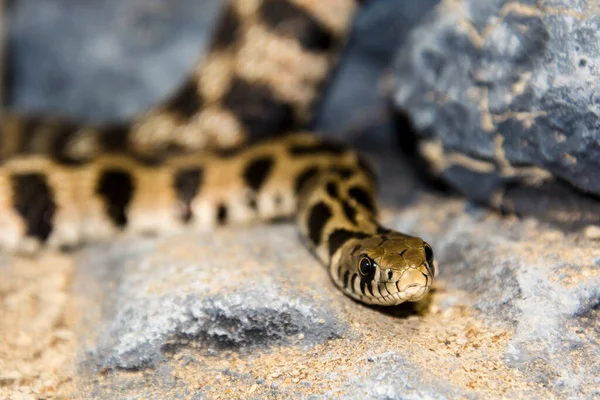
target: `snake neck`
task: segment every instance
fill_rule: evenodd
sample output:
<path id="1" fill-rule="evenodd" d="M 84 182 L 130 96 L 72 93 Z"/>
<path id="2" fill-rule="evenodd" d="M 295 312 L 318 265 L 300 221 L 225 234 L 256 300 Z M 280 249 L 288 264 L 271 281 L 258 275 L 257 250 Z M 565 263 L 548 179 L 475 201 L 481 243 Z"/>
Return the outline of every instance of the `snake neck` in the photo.
<path id="1" fill-rule="evenodd" d="M 323 264 L 327 266 L 331 279 L 346 295 L 365 303 L 379 305 L 395 305 L 407 301 L 418 301 L 428 292 L 435 274 L 435 267 L 431 247 L 421 239 L 382 227 L 377 221 L 377 213 L 374 200 L 375 184 L 372 173 L 365 163 L 357 159 L 355 163 L 344 168 L 330 168 L 315 176 L 300 193 L 297 221 L 306 242 Z"/>
<path id="2" fill-rule="evenodd" d="M 306 185 L 300 193 L 297 220 L 298 225 L 308 245 L 324 265 L 335 267 L 339 257 L 338 252 L 346 242 L 354 237 L 362 237 L 376 233 L 379 225 L 376 220 L 377 213 L 373 196 L 375 185 L 372 172 L 362 161 L 357 160 L 353 163 L 334 167 L 316 174 Z"/>

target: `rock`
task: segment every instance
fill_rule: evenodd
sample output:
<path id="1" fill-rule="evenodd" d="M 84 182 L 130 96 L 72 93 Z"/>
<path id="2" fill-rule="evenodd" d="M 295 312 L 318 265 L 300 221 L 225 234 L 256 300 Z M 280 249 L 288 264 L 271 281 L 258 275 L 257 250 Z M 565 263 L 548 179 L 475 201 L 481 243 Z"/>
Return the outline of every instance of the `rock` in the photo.
<path id="1" fill-rule="evenodd" d="M 9 107 L 32 113 L 57 114 L 80 120 L 102 121 L 127 119 L 152 105 L 172 92 L 197 61 L 205 49 L 221 4 L 218 0 L 191 1 L 187 0 L 137 0 L 125 2 L 106 0 L 90 2 L 71 2 L 67 8 L 63 1 L 26 0 L 11 3 L 7 17 L 10 22 L 7 38 L 9 45 L 7 57 L 10 81 Z"/>
<path id="2" fill-rule="evenodd" d="M 315 125 L 317 130 L 349 142 L 363 149 L 370 149 L 381 151 L 390 148 L 389 144 L 394 135 L 395 128 L 390 113 L 389 101 L 393 92 L 392 63 L 396 50 L 405 39 L 410 31 L 421 19 L 423 15 L 437 4 L 439 0 L 427 0 L 400 3 L 395 0 L 378 0 L 367 4 L 359 11 L 345 52 L 317 111 Z"/>
<path id="3" fill-rule="evenodd" d="M 498 188 L 509 186 L 522 178 L 541 182 L 550 174 L 558 177 L 585 192 L 600 195 L 600 165 L 598 87 L 600 72 L 600 13 L 594 1 L 493 1 L 468 0 L 461 2 L 443 2 L 411 34 L 405 45 L 399 50 L 396 71 L 397 90 L 394 97 L 397 108 L 408 114 L 418 131 L 438 148 L 438 152 L 426 152 L 428 158 L 435 163 L 448 165 L 437 165 L 446 179 L 463 193 L 476 200 L 492 202 Z M 442 161 L 440 157 L 443 147 L 450 161 Z"/>
<path id="4" fill-rule="evenodd" d="M 297 259 L 290 255 L 310 260 L 310 255 L 298 256 L 293 250 L 295 237 L 288 226 L 288 239 L 281 239 L 281 229 L 264 228 L 263 237 L 275 245 L 266 247 L 259 242 L 253 244 L 250 236 L 239 240 L 233 232 L 214 241 L 201 237 L 178 238 L 176 242 L 166 243 L 167 252 L 160 250 L 164 244 L 148 244 L 134 243 L 108 250 L 103 246 L 86 251 L 80 263 L 85 266 L 82 274 L 92 274 L 96 271 L 112 271 L 115 287 L 104 291 L 104 295 L 114 298 L 114 313 L 108 327 L 99 338 L 96 362 L 101 368 L 118 368 L 137 369 L 156 366 L 163 358 L 165 352 L 174 353 L 188 344 L 190 340 L 201 341 L 211 353 L 228 350 L 242 351 L 294 342 L 301 336 L 303 345 L 312 345 L 341 336 L 346 327 L 327 306 L 328 302 L 313 298 L 323 296 L 321 289 L 297 291 L 300 287 L 289 282 L 298 272 Z M 274 251 L 278 246 L 282 252 Z"/>

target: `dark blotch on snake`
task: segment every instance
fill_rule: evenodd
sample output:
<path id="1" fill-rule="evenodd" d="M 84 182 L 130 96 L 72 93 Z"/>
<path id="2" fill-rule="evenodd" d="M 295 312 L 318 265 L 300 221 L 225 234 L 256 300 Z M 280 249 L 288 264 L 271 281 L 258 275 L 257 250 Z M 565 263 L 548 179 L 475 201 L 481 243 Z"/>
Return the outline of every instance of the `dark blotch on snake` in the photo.
<path id="1" fill-rule="evenodd" d="M 341 155 L 346 151 L 344 147 L 336 143 L 331 142 L 322 140 L 315 143 L 305 144 L 295 144 L 289 147 L 289 154 L 296 156 L 302 156 L 322 154 L 327 155 Z"/>
<path id="2" fill-rule="evenodd" d="M 104 151 L 122 151 L 126 150 L 129 138 L 130 130 L 129 125 L 122 123 L 124 124 L 113 124 L 102 127 L 98 131 L 100 145 Z"/>
<path id="3" fill-rule="evenodd" d="M 380 234 L 388 234 L 392 232 L 393 231 L 389 229 L 381 226 L 379 225 L 377 228 L 377 233 Z"/>
<path id="4" fill-rule="evenodd" d="M 233 146 L 235 147 L 222 148 L 213 150 L 214 154 L 221 158 L 226 159 L 232 158 L 240 154 L 243 150 L 243 148 L 239 146 L 237 147 Z"/>
<path id="5" fill-rule="evenodd" d="M 338 175 L 343 179 L 347 179 L 351 177 L 354 173 L 355 172 L 351 169 L 346 167 L 334 167 L 330 168 L 330 171 Z"/>
<path id="6" fill-rule="evenodd" d="M 236 76 L 232 81 L 229 89 L 222 98 L 222 103 L 223 107 L 230 111 L 236 116 L 248 135 L 250 141 L 255 141 L 260 138 L 271 137 L 293 129 L 296 123 L 293 107 L 288 103 L 275 95 L 268 86 L 256 82 L 250 83 Z"/>
<path id="7" fill-rule="evenodd" d="M 228 211 L 227 206 L 221 203 L 218 207 L 217 212 L 217 224 L 222 225 L 226 224 L 228 216 Z"/>
<path id="8" fill-rule="evenodd" d="M 339 193 L 336 185 L 335 182 L 328 182 L 326 185 L 326 190 L 330 197 L 338 199 L 337 198 L 339 197 Z"/>
<path id="9" fill-rule="evenodd" d="M 367 209 L 374 212 L 375 210 L 375 206 L 371 196 L 363 189 L 359 187 L 353 187 L 348 190 L 348 195 L 354 199 L 355 201 L 363 206 Z"/>
<path id="10" fill-rule="evenodd" d="M 69 156 L 65 150 L 68 149 L 68 144 L 79 130 L 78 126 L 72 123 L 62 121 L 51 127 L 53 128 L 50 132 L 46 132 L 47 136 L 51 138 L 51 146 L 50 151 L 53 158 L 64 164 L 71 165 L 75 165 L 84 163 L 86 159 L 77 159 Z"/>
<path id="11" fill-rule="evenodd" d="M 313 166 L 306 169 L 296 178 L 295 185 L 295 193 L 298 194 L 303 188 L 306 183 L 313 177 L 317 174 L 319 170 L 318 168 Z"/>
<path id="12" fill-rule="evenodd" d="M 171 96 L 164 107 L 165 110 L 175 113 L 181 117 L 186 119 L 191 117 L 197 113 L 203 105 L 203 101 L 199 93 L 196 80 L 188 78 L 179 88 L 172 97 Z"/>
<path id="13" fill-rule="evenodd" d="M 343 205 L 343 209 L 344 213 L 349 221 L 353 223 L 351 224 L 357 225 L 357 221 L 356 218 L 357 212 L 348 202 L 344 200 L 342 203 Z"/>
<path id="14" fill-rule="evenodd" d="M 350 286 L 352 292 L 355 292 L 355 282 L 358 276 L 358 274 L 356 273 L 354 273 L 351 279 Z"/>
<path id="15" fill-rule="evenodd" d="M 177 198 L 183 203 L 184 210 L 181 216 L 182 221 L 186 223 L 192 219 L 193 215 L 191 208 L 191 203 L 194 198 L 199 192 L 203 179 L 203 169 L 199 167 L 192 168 L 186 168 L 178 170 L 175 174 L 173 184 Z"/>
<path id="16" fill-rule="evenodd" d="M 248 197 L 247 202 L 248 207 L 254 210 L 256 210 L 258 206 L 257 204 L 257 200 L 254 194 L 252 194 L 252 195 Z"/>
<path id="17" fill-rule="evenodd" d="M 378 284 L 377 287 L 377 289 L 379 293 L 380 297 L 384 297 L 384 295 L 381 290 L 381 285 Z"/>
<path id="18" fill-rule="evenodd" d="M 308 223 L 309 238 L 314 245 L 317 246 L 320 244 L 323 230 L 324 227 L 331 217 L 332 215 L 330 208 L 323 202 L 319 202 L 311 208 L 309 212 Z"/>
<path id="19" fill-rule="evenodd" d="M 343 277 L 343 286 L 345 290 L 348 286 L 349 280 L 349 275 L 350 271 L 346 270 Z"/>
<path id="20" fill-rule="evenodd" d="M 366 280 L 362 279 L 361 278 L 360 285 L 360 289 L 362 293 L 362 294 L 366 296 L 366 290 L 365 292 L 366 284 Z"/>
<path id="21" fill-rule="evenodd" d="M 27 236 L 32 236 L 44 241 L 48 238 L 52 230 L 52 222 L 56 210 L 56 206 L 52 198 L 52 193 L 44 175 L 35 173 L 30 173 L 26 174 L 18 174 L 11 176 L 13 195 L 13 206 L 25 221 Z"/>
<path id="22" fill-rule="evenodd" d="M 214 50 L 226 49 L 236 43 L 239 39 L 240 23 L 238 16 L 235 11 L 232 4 L 228 4 L 223 11 L 222 16 L 212 36 L 214 39 L 211 45 L 211 49 Z"/>
<path id="23" fill-rule="evenodd" d="M 274 204 L 276 208 L 280 208 L 282 206 L 283 202 L 283 196 L 279 193 L 278 193 L 274 195 Z"/>
<path id="24" fill-rule="evenodd" d="M 329 244 L 329 253 L 330 257 L 343 245 L 350 239 L 364 239 L 370 236 L 370 235 L 360 232 L 349 231 L 344 229 L 338 229 L 331 233 L 328 240 Z"/>
<path id="25" fill-rule="evenodd" d="M 45 124 L 41 118 L 32 116 L 26 119 L 25 120 L 20 130 L 19 134 L 18 153 L 28 154 L 33 151 L 31 144 L 35 142 L 35 138 L 40 134 L 39 130 L 40 126 L 44 128 Z"/>
<path id="26" fill-rule="evenodd" d="M 243 173 L 244 179 L 247 185 L 255 192 L 259 190 L 268 176 L 272 169 L 274 164 L 274 159 L 270 156 L 262 156 L 251 161 L 245 168 Z"/>
<path id="27" fill-rule="evenodd" d="M 372 297 L 373 296 L 374 298 L 373 287 L 373 282 L 372 280 L 368 280 L 367 283 L 367 287 Z"/>
<path id="28" fill-rule="evenodd" d="M 297 40 L 304 49 L 311 51 L 327 51 L 335 44 L 335 38 L 328 28 L 302 8 L 289 1 L 273 0 L 265 0 L 259 10 L 260 17 L 265 24 L 279 35 Z"/>
<path id="29" fill-rule="evenodd" d="M 126 171 L 118 169 L 107 169 L 102 172 L 96 188 L 96 193 L 103 197 L 106 201 L 106 210 L 107 214 L 116 226 L 121 227 L 125 226 L 127 222 L 126 210 L 133 196 L 134 185 L 131 175 Z"/>

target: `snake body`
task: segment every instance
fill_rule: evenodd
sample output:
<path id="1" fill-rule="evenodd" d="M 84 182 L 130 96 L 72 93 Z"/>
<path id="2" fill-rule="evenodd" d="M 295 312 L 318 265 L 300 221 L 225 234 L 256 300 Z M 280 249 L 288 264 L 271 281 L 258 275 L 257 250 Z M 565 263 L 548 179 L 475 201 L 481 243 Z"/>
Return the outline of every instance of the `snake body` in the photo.
<path id="1" fill-rule="evenodd" d="M 100 127 L 81 126 L 61 120 L 30 119 L 7 115 L 3 117 L 0 174 L 0 246 L 8 251 L 31 252 L 43 247 L 62 248 L 120 235 L 172 233 L 184 230 L 208 230 L 220 225 L 294 216 L 304 242 L 327 268 L 334 283 L 348 296 L 368 304 L 393 305 L 422 298 L 430 288 L 435 272 L 432 248 L 421 239 L 388 229 L 376 222 L 375 177 L 370 168 L 356 152 L 307 132 L 282 135 L 309 117 L 310 108 L 341 43 L 356 5 L 350 0 L 334 0 L 326 2 L 281 0 L 236 0 L 227 7 L 206 60 L 174 96 L 128 125 Z M 216 138 L 226 138 L 226 144 L 235 144 L 241 136 L 251 140 L 262 133 L 273 138 L 230 149 L 214 149 Z"/>

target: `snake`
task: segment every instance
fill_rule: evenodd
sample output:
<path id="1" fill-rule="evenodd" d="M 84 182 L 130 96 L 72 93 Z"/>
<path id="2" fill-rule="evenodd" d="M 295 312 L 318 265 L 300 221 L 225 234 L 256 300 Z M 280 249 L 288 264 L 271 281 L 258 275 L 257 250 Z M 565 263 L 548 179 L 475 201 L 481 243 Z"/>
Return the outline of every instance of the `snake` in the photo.
<path id="1" fill-rule="evenodd" d="M 234 0 L 225 5 L 206 56 L 171 96 L 127 123 L 85 125 L 57 117 L 29 116 L 5 112 L 2 116 L 0 150 L 0 249 L 19 254 L 34 254 L 44 249 L 68 250 L 85 243 L 131 235 L 152 235 L 217 229 L 222 225 L 243 224 L 287 218 L 294 219 L 303 243 L 327 269 L 334 285 L 349 297 L 366 304 L 389 306 L 422 299 L 430 290 L 436 271 L 433 249 L 425 240 L 380 225 L 376 205 L 377 178 L 370 163 L 357 151 L 302 128 L 310 116 L 318 95 L 341 51 L 358 4 L 353 0 Z"/>

